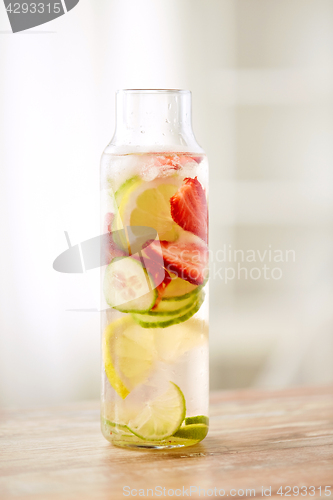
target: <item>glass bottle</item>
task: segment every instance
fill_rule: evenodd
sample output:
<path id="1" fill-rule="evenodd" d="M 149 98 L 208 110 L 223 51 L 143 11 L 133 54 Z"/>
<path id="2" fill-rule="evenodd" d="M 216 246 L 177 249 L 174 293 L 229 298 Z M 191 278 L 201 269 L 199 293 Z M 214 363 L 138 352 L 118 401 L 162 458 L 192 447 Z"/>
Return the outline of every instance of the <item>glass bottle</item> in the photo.
<path id="1" fill-rule="evenodd" d="M 105 239 L 102 273 L 102 374 L 101 423 L 103 436 L 115 445 L 137 448 L 172 448 L 192 445 L 202 440 L 208 432 L 208 270 L 208 210 L 207 206 L 208 168 L 206 156 L 196 141 L 191 127 L 191 93 L 186 90 L 120 90 L 116 96 L 116 130 L 113 138 L 102 155 L 101 168 L 102 231 Z"/>

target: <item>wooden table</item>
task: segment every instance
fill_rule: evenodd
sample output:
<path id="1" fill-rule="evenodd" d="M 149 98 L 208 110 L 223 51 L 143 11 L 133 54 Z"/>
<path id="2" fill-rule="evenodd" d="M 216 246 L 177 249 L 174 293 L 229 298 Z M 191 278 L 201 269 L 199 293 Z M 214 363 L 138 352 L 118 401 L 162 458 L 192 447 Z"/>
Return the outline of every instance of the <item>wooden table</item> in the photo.
<path id="1" fill-rule="evenodd" d="M 254 391 L 218 392 L 211 395 L 211 429 L 207 438 L 200 444 L 189 448 L 163 451 L 135 451 L 117 448 L 105 441 L 99 430 L 99 402 L 76 403 L 60 407 L 25 410 L 4 410 L 0 412 L 0 499 L 31 500 L 68 500 L 133 498 L 126 486 L 139 496 L 142 487 L 147 499 L 147 488 L 162 487 L 154 491 L 154 498 L 169 498 L 174 493 L 182 498 L 187 494 L 193 498 L 202 498 L 204 489 L 207 496 L 218 494 L 236 498 L 254 496 L 259 497 L 268 496 L 271 488 L 271 498 L 285 498 L 286 486 L 307 486 L 307 498 L 329 498 L 325 493 L 325 486 L 332 486 L 330 495 L 333 499 L 333 388 L 300 388 L 272 392 Z M 305 492 L 303 488 L 296 497 L 301 499 Z M 276 493 L 282 485 L 283 496 Z M 267 494 L 262 495 L 262 486 Z M 153 497 L 150 489 L 148 498 Z"/>

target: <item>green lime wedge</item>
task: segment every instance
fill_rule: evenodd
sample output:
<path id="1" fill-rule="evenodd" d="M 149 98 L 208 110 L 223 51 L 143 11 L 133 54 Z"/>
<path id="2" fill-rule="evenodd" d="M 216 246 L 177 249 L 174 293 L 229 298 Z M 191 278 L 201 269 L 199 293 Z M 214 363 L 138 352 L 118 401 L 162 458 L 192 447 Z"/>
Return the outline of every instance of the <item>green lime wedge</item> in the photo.
<path id="1" fill-rule="evenodd" d="M 199 441 L 203 440 L 206 436 L 208 432 L 208 426 L 202 423 L 200 424 L 194 424 L 182 426 L 173 436 L 178 438 Z"/>
<path id="2" fill-rule="evenodd" d="M 208 426 L 209 424 L 209 419 L 208 417 L 203 415 L 198 415 L 200 416 L 189 417 L 185 418 L 185 425 L 198 424 L 204 424 Z"/>

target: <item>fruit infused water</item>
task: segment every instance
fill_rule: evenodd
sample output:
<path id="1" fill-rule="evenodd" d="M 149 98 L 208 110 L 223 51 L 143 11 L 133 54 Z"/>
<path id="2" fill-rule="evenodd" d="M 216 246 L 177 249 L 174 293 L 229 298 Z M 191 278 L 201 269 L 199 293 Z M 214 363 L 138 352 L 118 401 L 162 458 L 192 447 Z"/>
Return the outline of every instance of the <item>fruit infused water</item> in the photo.
<path id="1" fill-rule="evenodd" d="M 144 151 L 123 153 L 119 147 L 109 146 L 103 154 L 101 167 L 102 195 L 102 227 L 107 243 L 103 248 L 102 289 L 102 384 L 101 423 L 103 435 L 115 445 L 138 448 L 170 448 L 192 445 L 204 439 L 208 431 L 208 220 L 207 187 L 208 169 L 206 157 L 198 147 L 192 151 L 180 151 L 177 143 L 175 151 L 150 151 Z"/>

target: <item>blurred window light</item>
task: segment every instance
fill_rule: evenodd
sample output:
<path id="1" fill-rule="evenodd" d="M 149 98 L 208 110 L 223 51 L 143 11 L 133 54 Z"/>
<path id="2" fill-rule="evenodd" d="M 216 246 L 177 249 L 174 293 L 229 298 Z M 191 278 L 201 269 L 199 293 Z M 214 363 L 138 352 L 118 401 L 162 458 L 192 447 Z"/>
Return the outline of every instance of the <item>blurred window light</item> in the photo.
<path id="1" fill-rule="evenodd" d="M 223 106 L 246 105 L 273 105 L 292 104 L 333 103 L 333 69 L 323 68 L 285 68 L 277 69 L 255 68 L 247 69 L 238 68 L 234 69 L 218 69 L 211 76 L 211 99 Z"/>

